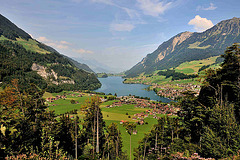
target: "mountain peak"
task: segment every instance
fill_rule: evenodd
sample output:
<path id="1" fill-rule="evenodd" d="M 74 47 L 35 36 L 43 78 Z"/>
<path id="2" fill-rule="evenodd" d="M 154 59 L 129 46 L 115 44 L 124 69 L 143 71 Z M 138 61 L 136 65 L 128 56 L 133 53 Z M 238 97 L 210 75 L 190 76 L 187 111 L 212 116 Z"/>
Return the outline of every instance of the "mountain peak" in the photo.
<path id="1" fill-rule="evenodd" d="M 205 59 L 214 56 L 218 56 L 224 53 L 226 47 L 230 46 L 234 43 L 240 43 L 240 18 L 233 17 L 232 19 L 224 20 L 220 22 L 211 28 L 201 33 L 191 32 L 186 31 L 178 34 L 167 41 L 162 43 L 153 53 L 149 54 L 143 59 L 141 63 L 139 63 L 126 72 L 127 77 L 133 77 L 138 75 L 142 73 L 151 73 L 156 70 L 168 69 L 171 68 L 176 67 L 182 63 L 188 61 Z"/>

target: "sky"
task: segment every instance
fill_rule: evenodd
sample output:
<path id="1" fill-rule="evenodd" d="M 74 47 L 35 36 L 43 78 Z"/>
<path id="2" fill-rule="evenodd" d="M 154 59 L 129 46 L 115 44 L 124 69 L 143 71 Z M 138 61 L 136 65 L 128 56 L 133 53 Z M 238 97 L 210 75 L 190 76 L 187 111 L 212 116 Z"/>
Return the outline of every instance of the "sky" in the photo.
<path id="1" fill-rule="evenodd" d="M 148 54 L 153 52 L 162 43 L 179 33 L 187 31 L 196 32 L 202 32 L 210 28 L 221 21 L 235 17 L 240 17 L 240 0 L 0 0 L 0 13 L 28 33 L 35 39 L 48 45 L 54 48 L 62 54 L 78 59 L 89 60 L 114 68 L 116 72 L 124 71 L 129 69 L 140 61 Z"/>

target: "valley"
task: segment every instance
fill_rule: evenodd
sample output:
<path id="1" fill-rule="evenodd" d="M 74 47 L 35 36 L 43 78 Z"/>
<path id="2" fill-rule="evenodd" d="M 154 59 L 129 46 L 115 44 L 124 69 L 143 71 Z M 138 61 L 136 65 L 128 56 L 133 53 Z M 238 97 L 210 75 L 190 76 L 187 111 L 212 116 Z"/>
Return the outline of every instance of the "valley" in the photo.
<path id="1" fill-rule="evenodd" d="M 149 26 L 140 17 L 144 15 L 158 17 L 157 23 L 168 23 L 160 20 L 159 13 L 153 10 L 146 12 L 146 6 L 153 6 L 167 8 L 174 2 L 165 4 L 159 0 L 139 1 L 134 6 L 141 6 L 137 11 L 122 6 L 114 1 L 89 1 L 71 1 L 71 6 L 64 7 L 88 7 L 93 5 L 94 12 L 76 17 L 65 15 L 59 20 L 62 24 L 54 28 L 55 37 L 51 39 L 42 36 L 35 39 L 29 34 L 0 14 L 0 155 L 0 159 L 13 160 L 21 159 L 42 160 L 64 159 L 97 160 L 113 160 L 118 159 L 127 160 L 178 159 L 192 160 L 197 159 L 239 159 L 240 151 L 240 28 L 240 18 L 233 18 L 220 21 L 214 25 L 211 21 L 198 15 L 187 24 L 196 25 L 195 21 L 199 19 L 209 26 L 198 32 L 191 32 L 187 31 L 176 34 L 169 39 L 163 42 L 152 52 L 143 56 L 143 52 L 148 51 L 148 47 L 156 46 L 154 37 L 158 32 L 147 35 L 147 31 L 154 30 L 154 26 L 145 30 L 137 30 L 138 25 Z M 106 29 L 106 24 L 98 21 L 95 12 L 100 13 L 104 6 L 110 6 L 124 12 L 132 21 L 131 23 L 115 24 L 121 22 L 120 17 L 125 17 L 119 14 L 115 15 L 115 21 L 111 21 L 110 30 Z M 138 60 L 139 62 L 125 72 L 122 68 Z M 214 4 L 210 2 L 210 8 L 198 7 L 199 10 L 215 10 Z M 51 34 L 53 28 L 49 22 L 49 31 L 41 30 L 41 34 Z M 78 23 L 78 17 L 87 19 L 87 23 Z M 47 18 L 55 17 L 60 12 L 50 12 L 53 14 Z M 78 62 L 90 62 L 92 69 L 86 64 Z M 139 33 L 133 36 L 128 36 L 135 31 Z M 142 14 L 138 14 L 139 10 L 145 10 Z M 44 25 L 36 25 L 37 30 Z M 67 41 L 61 40 L 62 35 Z M 97 35 L 99 29 L 101 36 Z M 81 12 L 87 12 L 82 8 Z M 143 7 L 139 4 L 144 2 Z M 79 13 L 79 8 L 75 12 Z M 160 39 L 164 39 L 162 34 Z M 68 28 L 69 24 L 73 25 Z M 127 34 L 119 34 L 123 32 Z"/>
<path id="2" fill-rule="evenodd" d="M 136 132 L 132 137 L 132 153 L 134 153 L 134 149 L 138 148 L 138 143 L 144 136 L 147 133 L 151 130 L 153 125 L 157 124 L 157 119 L 165 114 L 176 116 L 177 111 L 179 111 L 179 108 L 177 108 L 172 105 L 163 104 L 152 101 L 141 99 L 136 98 L 133 96 L 125 96 L 115 97 L 111 95 L 104 95 L 93 93 L 87 93 L 75 91 L 76 92 L 64 92 L 51 94 L 49 93 L 45 93 L 44 96 L 49 107 L 50 112 L 54 110 L 56 115 L 60 117 L 61 115 L 66 114 L 72 118 L 78 116 L 82 122 L 84 118 L 84 113 L 82 110 L 82 105 L 88 101 L 92 96 L 99 96 L 102 102 L 100 106 L 104 121 L 105 121 L 106 125 L 110 125 L 112 123 L 116 123 L 119 129 L 122 134 L 123 142 L 123 151 L 129 154 L 129 136 L 123 126 L 123 122 L 129 121 L 131 123 L 137 123 Z M 72 104 L 70 100 L 74 100 L 76 103 Z M 109 99 L 115 99 L 113 100 L 107 100 Z"/>

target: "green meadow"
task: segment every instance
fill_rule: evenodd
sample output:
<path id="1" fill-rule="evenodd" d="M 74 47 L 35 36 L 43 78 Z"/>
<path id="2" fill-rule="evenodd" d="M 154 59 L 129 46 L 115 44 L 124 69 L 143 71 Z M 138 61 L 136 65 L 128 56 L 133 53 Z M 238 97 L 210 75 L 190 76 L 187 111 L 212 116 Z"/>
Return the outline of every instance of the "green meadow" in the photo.
<path id="1" fill-rule="evenodd" d="M 38 46 L 38 42 L 32 39 L 27 40 L 20 38 L 16 38 L 16 42 L 15 40 L 8 39 L 2 35 L 1 34 L 0 40 L 8 40 L 19 44 L 23 46 L 26 50 L 34 52 L 37 52 L 43 54 L 50 53 L 50 52 L 43 49 Z"/>
<path id="2" fill-rule="evenodd" d="M 51 94 L 46 92 L 44 95 L 44 98 L 51 97 L 56 97 L 56 95 L 63 95 L 65 93 L 67 96 L 68 97 L 64 99 L 60 99 L 55 101 L 51 103 L 48 102 L 50 111 L 55 110 L 56 115 L 63 114 L 67 112 L 69 112 L 76 109 L 79 110 L 80 110 L 81 106 L 86 102 L 86 100 L 90 99 L 90 95 L 89 97 L 88 94 L 85 94 L 81 97 L 75 97 L 80 94 L 76 93 L 68 91 L 68 92 L 55 93 Z M 71 100 L 74 100 L 80 102 L 77 104 L 73 104 L 72 105 Z M 67 94 L 76 94 L 76 96 L 72 96 Z"/>
<path id="3" fill-rule="evenodd" d="M 122 135 L 123 145 L 123 151 L 126 151 L 129 156 L 130 144 L 130 136 L 126 131 L 122 124 L 120 124 L 120 122 L 121 120 L 128 121 L 132 123 L 136 122 L 136 120 L 132 120 L 132 118 L 134 115 L 134 114 L 143 112 L 147 110 L 147 108 L 137 108 L 133 106 L 135 105 L 123 105 L 123 106 L 108 108 L 104 107 L 100 108 L 102 109 L 103 117 L 106 123 L 106 125 L 108 125 L 112 123 L 117 123 L 118 127 L 120 130 Z M 157 124 L 157 119 L 155 119 L 151 116 L 148 117 L 143 120 L 149 124 L 139 125 L 138 124 L 136 128 L 137 130 L 137 134 L 132 136 L 131 141 L 132 139 L 132 147 L 131 151 L 132 155 L 132 159 L 133 159 L 133 155 L 134 149 L 138 147 L 138 143 L 144 136 L 144 134 L 151 130 L 154 124 Z M 128 117 L 130 116 L 131 118 Z M 127 112 L 127 116 L 126 114 Z"/>
<path id="4" fill-rule="evenodd" d="M 153 118 L 149 117 L 144 119 L 146 120 L 145 121 L 149 123 L 147 124 L 141 125 L 137 125 L 136 130 L 137 128 L 137 134 L 131 136 L 132 146 L 131 152 L 132 154 L 132 160 L 133 158 L 134 148 L 137 148 L 139 144 L 138 142 L 142 139 L 143 139 L 145 132 L 146 134 L 149 130 L 150 131 L 154 124 L 157 124 L 157 120 Z M 120 124 L 119 121 L 115 120 L 105 120 L 107 126 L 108 125 L 112 123 L 117 123 L 119 129 L 122 135 L 123 145 L 123 151 L 125 151 L 129 157 L 130 143 L 130 135 L 128 134 L 123 126 L 123 125 Z"/>
<path id="5" fill-rule="evenodd" d="M 102 111 L 103 117 L 106 123 L 106 126 L 112 123 L 116 123 L 117 124 L 120 131 L 121 131 L 123 143 L 123 151 L 127 151 L 126 152 L 129 157 L 130 142 L 129 141 L 130 137 L 123 126 L 120 122 L 121 120 L 128 121 L 135 124 L 136 120 L 131 120 L 134 115 L 134 114 L 143 112 L 147 110 L 149 108 L 137 108 L 133 106 L 136 106 L 132 104 L 130 105 L 126 105 L 118 106 L 110 108 L 106 108 L 107 105 L 111 105 L 112 103 L 118 101 L 116 100 L 111 100 L 113 101 L 109 101 L 102 103 L 100 107 Z M 81 108 L 84 103 L 91 97 L 87 94 L 84 94 L 83 97 L 77 97 L 69 95 L 67 94 L 73 94 L 74 92 L 69 91 L 67 92 L 62 92 L 57 94 L 55 93 L 52 94 L 47 92 L 44 94 L 44 98 L 53 97 L 57 95 L 61 95 L 66 94 L 67 96 L 66 100 L 62 99 L 57 100 L 52 103 L 48 102 L 49 106 L 49 110 L 55 110 L 56 115 L 57 115 L 72 111 L 72 110 L 76 109 L 79 111 L 78 114 L 79 117 L 82 118 L 84 117 L 80 111 Z M 132 135 L 132 160 L 133 158 L 134 148 L 138 148 L 138 143 L 144 136 L 144 134 L 150 131 L 154 124 L 157 124 L 157 120 L 155 119 L 151 116 L 148 117 L 144 119 L 148 124 L 141 125 L 137 125 L 136 130 L 137 128 L 137 133 L 136 135 Z M 72 99 L 79 102 L 79 104 L 70 104 Z M 78 95 L 78 92 L 74 94 Z M 55 106 L 52 105 L 55 104 Z"/>
<path id="6" fill-rule="evenodd" d="M 203 66 L 206 65 L 210 65 L 214 63 L 215 63 L 216 59 L 220 56 L 213 56 L 215 57 L 206 58 L 208 59 L 198 60 L 187 62 L 182 63 L 182 64 L 175 68 L 176 73 L 177 72 L 180 72 L 186 74 L 197 74 L 198 70 Z"/>
<path id="7" fill-rule="evenodd" d="M 199 79 L 198 77 L 193 79 L 185 79 L 172 81 L 172 77 L 166 78 L 166 76 L 158 75 L 158 73 L 160 70 L 158 70 L 156 71 L 155 71 L 151 74 L 147 75 L 143 74 L 141 74 L 137 77 L 131 78 L 127 78 L 125 81 L 125 83 L 138 83 L 152 85 L 156 84 L 160 85 L 164 85 L 166 84 L 171 86 L 171 88 L 180 88 L 176 85 L 179 84 L 184 84 L 191 83 L 195 85 L 200 84 Z M 187 62 L 182 63 L 182 64 L 175 68 L 173 69 L 177 72 L 180 72 L 186 74 L 197 74 L 199 69 L 203 66 L 210 65 L 209 69 L 210 68 L 215 69 L 220 67 L 219 64 L 215 64 L 216 59 L 220 56 L 215 56 L 206 59 Z M 200 77 L 206 72 L 202 71 L 200 73 Z M 161 70 L 162 72 L 163 71 L 165 70 Z M 152 89 L 152 87 L 149 88 Z"/>

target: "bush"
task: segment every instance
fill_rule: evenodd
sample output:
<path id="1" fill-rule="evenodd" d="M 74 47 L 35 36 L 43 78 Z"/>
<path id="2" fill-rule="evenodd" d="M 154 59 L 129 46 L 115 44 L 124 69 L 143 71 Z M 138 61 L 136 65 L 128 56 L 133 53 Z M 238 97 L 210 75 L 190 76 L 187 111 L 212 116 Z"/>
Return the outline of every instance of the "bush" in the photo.
<path id="1" fill-rule="evenodd" d="M 77 102 L 74 100 L 69 101 L 72 103 L 70 104 L 75 104 Z"/>

